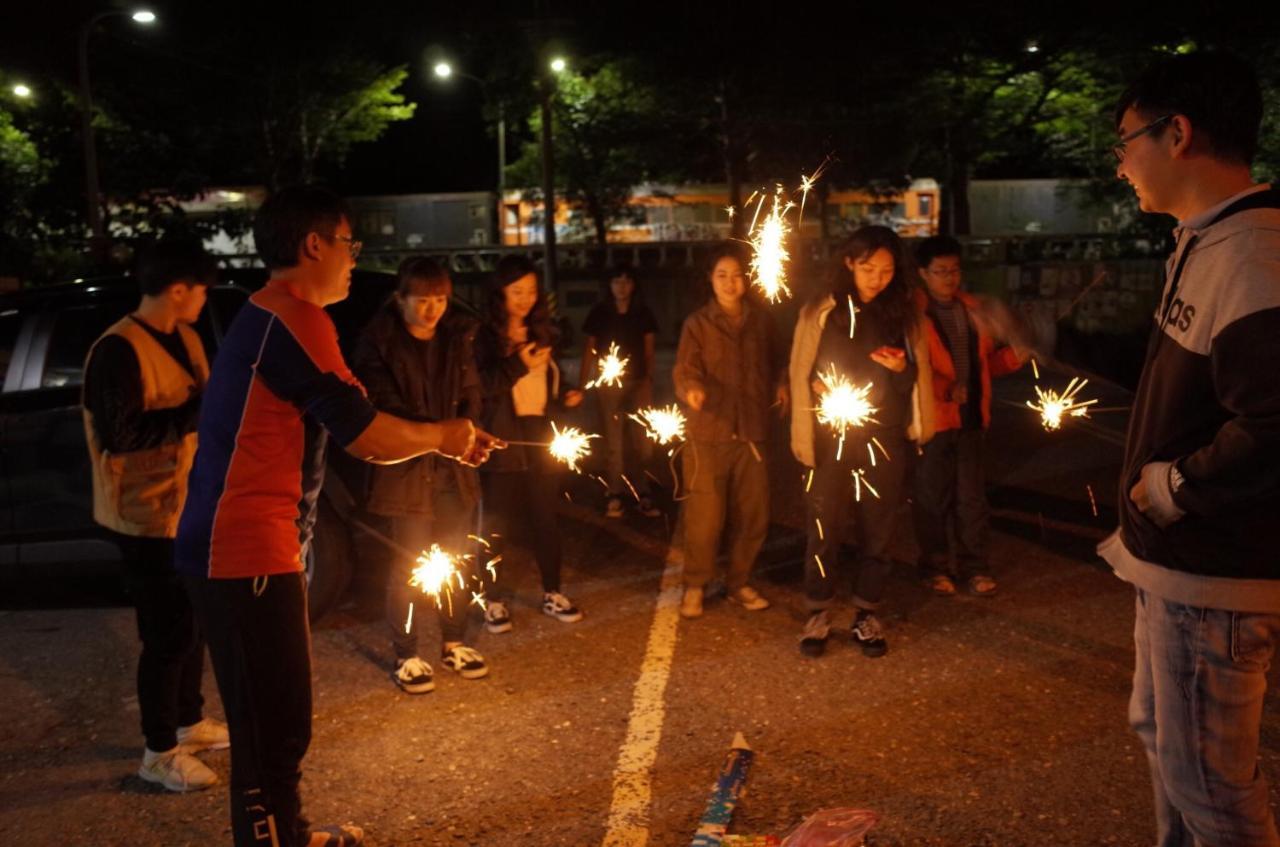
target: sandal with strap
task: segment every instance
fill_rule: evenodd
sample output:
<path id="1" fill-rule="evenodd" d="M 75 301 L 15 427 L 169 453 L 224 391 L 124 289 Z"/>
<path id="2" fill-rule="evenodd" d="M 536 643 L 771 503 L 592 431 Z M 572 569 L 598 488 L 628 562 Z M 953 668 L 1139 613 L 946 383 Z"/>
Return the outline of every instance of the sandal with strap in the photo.
<path id="1" fill-rule="evenodd" d="M 957 590 L 955 585 L 951 578 L 945 574 L 938 573 L 928 577 L 924 580 L 925 585 L 937 596 L 951 596 L 955 595 Z"/>
<path id="2" fill-rule="evenodd" d="M 969 593 L 976 596 L 989 596 L 993 594 L 997 591 L 997 583 L 992 577 L 980 574 L 970 577 L 967 583 L 967 588 Z"/>

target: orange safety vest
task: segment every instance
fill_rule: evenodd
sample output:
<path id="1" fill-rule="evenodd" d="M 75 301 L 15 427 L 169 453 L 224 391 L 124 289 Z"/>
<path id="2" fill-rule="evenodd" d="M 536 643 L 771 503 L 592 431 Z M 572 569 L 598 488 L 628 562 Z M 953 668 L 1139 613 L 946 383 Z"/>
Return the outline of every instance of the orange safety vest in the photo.
<path id="1" fill-rule="evenodd" d="M 91 412 L 84 407 L 83 418 L 92 467 L 95 522 L 115 531 L 130 536 L 174 538 L 186 497 L 188 476 L 198 444 L 195 431 L 174 441 L 139 451 L 111 453 L 103 449 L 97 438 Z M 188 373 L 148 331 L 127 315 L 105 331 L 93 346 L 112 334 L 128 340 L 138 359 L 142 384 L 144 412 L 172 408 L 185 404 L 194 390 L 203 390 L 209 376 L 209 367 L 199 335 L 187 325 L 177 325 L 177 330 L 187 350 L 195 375 Z"/>

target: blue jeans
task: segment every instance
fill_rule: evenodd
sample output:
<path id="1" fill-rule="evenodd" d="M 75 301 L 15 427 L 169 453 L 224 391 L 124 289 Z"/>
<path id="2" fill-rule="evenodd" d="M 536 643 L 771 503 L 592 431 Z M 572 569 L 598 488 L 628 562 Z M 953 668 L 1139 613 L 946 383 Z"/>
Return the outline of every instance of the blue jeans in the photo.
<path id="1" fill-rule="evenodd" d="M 1159 847 L 1245 847 L 1275 847 L 1280 841 L 1269 805 L 1267 784 L 1258 766 L 1259 731 L 1266 686 L 1266 674 L 1280 630 L 1280 615 L 1235 612 L 1178 605 L 1137 588 L 1135 624 L 1135 671 L 1129 718 L 1146 749 L 1152 773 Z"/>

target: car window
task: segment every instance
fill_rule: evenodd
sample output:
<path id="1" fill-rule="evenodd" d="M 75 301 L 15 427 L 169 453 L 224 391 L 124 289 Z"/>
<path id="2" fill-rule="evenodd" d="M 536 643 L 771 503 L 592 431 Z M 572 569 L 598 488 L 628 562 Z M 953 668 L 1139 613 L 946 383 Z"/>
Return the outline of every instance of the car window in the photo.
<path id="1" fill-rule="evenodd" d="M 80 385 L 83 381 L 83 367 L 90 347 L 105 329 L 129 311 L 135 300 L 120 299 L 63 309 L 55 315 L 40 387 L 51 388 Z"/>
<path id="2" fill-rule="evenodd" d="M 0 389 L 3 389 L 13 355 L 17 337 L 22 321 L 22 315 L 16 310 L 0 311 Z"/>

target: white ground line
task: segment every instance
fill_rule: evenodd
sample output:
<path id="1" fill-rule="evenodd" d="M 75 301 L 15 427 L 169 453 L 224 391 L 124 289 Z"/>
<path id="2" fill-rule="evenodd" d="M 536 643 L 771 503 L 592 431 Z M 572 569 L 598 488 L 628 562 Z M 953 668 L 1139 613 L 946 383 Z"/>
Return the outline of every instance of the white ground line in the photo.
<path id="1" fill-rule="evenodd" d="M 679 619 L 678 608 L 682 594 L 679 565 L 668 565 L 663 574 L 645 654 L 635 688 L 626 737 L 620 750 L 613 780 L 614 789 L 603 847 L 643 847 L 648 844 L 652 769 L 657 755 L 665 714 L 664 696 L 676 643 Z"/>

